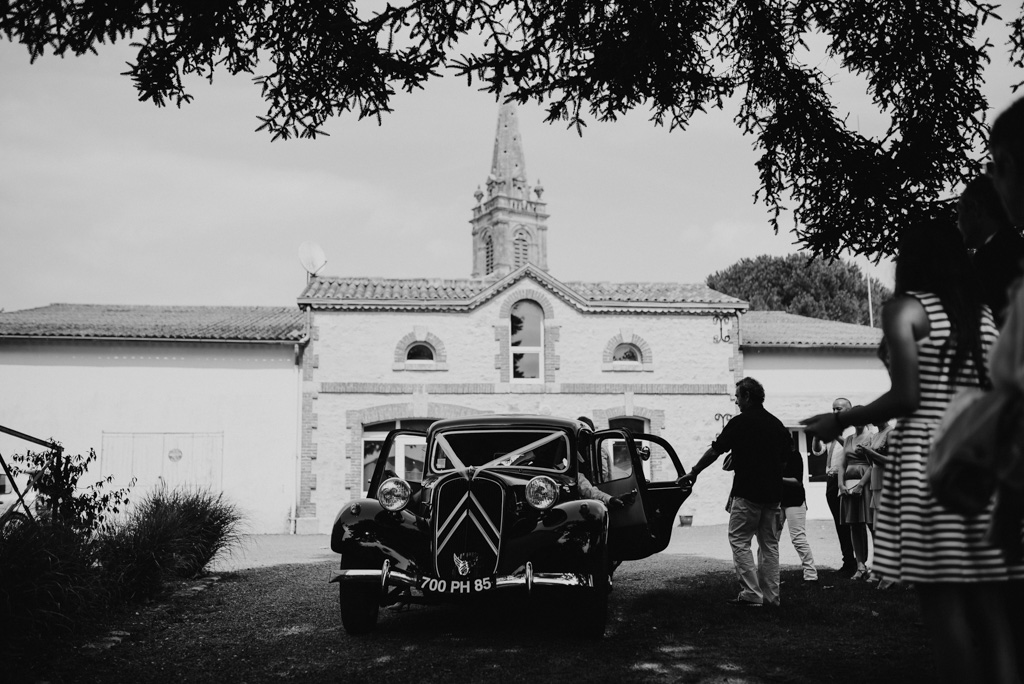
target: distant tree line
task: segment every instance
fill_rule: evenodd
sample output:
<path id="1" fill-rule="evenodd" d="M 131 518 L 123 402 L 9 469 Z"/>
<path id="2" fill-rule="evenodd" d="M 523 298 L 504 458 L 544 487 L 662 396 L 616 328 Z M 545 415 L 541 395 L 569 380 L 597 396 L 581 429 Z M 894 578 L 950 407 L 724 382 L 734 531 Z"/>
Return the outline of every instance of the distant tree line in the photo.
<path id="1" fill-rule="evenodd" d="M 801 254 L 793 254 L 786 256 L 761 255 L 755 258 L 744 258 L 732 265 L 707 277 L 706 284 L 712 289 L 746 301 L 750 304 L 750 310 L 775 310 L 815 318 L 867 325 L 871 322 L 868 304 L 868 283 L 865 273 L 854 263 L 838 259 L 830 261 Z M 873 309 L 875 326 L 880 328 L 880 309 L 893 293 L 876 279 L 871 279 L 871 305 Z"/>

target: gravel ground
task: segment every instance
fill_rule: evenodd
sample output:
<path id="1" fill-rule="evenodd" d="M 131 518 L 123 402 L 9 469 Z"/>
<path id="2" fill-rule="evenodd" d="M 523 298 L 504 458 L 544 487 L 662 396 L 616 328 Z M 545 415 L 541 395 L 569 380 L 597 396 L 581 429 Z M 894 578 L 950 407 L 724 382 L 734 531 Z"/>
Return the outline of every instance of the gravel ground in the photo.
<path id="1" fill-rule="evenodd" d="M 218 566 L 218 573 L 198 582 L 184 583 L 159 600 L 119 615 L 83 642 L 64 647 L 22 670 L 5 669 L 3 681 L 41 683 L 217 682 L 378 682 L 385 680 L 450 683 L 455 682 L 795 682 L 799 683 L 884 681 L 923 682 L 932 678 L 911 597 L 869 592 L 870 585 L 839 580 L 826 568 L 818 585 L 802 582 L 792 546 L 783 543 L 783 607 L 778 611 L 734 609 L 723 605 L 736 589 L 724 527 L 677 528 L 669 551 L 644 560 L 626 563 L 617 571 L 607 634 L 599 643 L 582 639 L 572 628 L 572 606 L 552 596 L 491 598 L 472 606 L 417 606 L 383 609 L 376 632 L 353 638 L 340 628 L 336 586 L 328 583 L 337 567 L 337 556 L 327 548 L 327 537 L 254 537 Z M 902 641 L 882 637 L 859 642 L 887 675 L 880 679 L 863 670 L 863 654 L 849 647 L 849 636 L 832 603 L 872 599 L 871 614 L 912 628 Z M 832 526 L 814 522 L 809 533 L 823 566 L 835 565 Z"/>

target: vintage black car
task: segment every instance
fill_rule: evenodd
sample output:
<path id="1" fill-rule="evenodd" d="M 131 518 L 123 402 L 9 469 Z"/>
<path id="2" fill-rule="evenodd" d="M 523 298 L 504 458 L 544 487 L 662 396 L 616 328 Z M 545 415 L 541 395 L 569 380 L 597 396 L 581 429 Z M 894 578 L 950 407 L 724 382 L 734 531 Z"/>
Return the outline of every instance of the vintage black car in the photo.
<path id="1" fill-rule="evenodd" d="M 436 421 L 426 433 L 398 429 L 388 435 L 369 481 L 367 497 L 344 504 L 334 523 L 330 548 L 341 555 L 341 571 L 330 581 L 339 583 L 341 622 L 348 633 L 363 633 L 374 629 L 381 606 L 473 599 L 494 592 L 519 591 L 527 594 L 558 589 L 571 593 L 581 634 L 597 637 L 604 633 L 613 570 L 623 561 L 644 558 L 667 548 L 678 508 L 689 494 L 674 483 L 685 472 L 673 448 L 660 437 L 617 429 L 594 432 L 583 422 L 545 416 L 519 415 L 487 415 Z M 650 482 L 644 475 L 644 464 L 653 449 L 662 451 L 675 470 L 662 481 Z M 619 509 L 580 495 L 578 475 L 581 471 L 599 490 L 623 499 L 627 504 Z M 401 453 L 397 462 L 395 444 L 409 442 L 409 435 L 419 435 L 427 446 Z"/>

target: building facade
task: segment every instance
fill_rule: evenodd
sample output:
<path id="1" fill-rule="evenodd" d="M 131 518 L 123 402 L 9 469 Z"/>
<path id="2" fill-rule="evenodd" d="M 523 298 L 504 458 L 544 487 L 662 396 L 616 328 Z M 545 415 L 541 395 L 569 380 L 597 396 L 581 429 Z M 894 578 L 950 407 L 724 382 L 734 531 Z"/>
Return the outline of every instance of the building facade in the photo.
<path id="1" fill-rule="evenodd" d="M 292 530 L 297 487 L 300 368 L 307 327 L 298 309 L 271 307 L 191 307 L 58 305 L 0 314 L 0 424 L 35 437 L 62 442 L 66 454 L 85 454 L 94 449 L 98 458 L 80 484 L 87 485 L 109 475 L 115 479 L 107 488 L 133 484 L 132 499 L 160 485 L 201 487 L 225 494 L 246 518 L 245 531 L 283 534 Z M 0 433 L 0 453 L 6 457 L 38 447 Z"/>
<path id="2" fill-rule="evenodd" d="M 239 504 L 253 533 L 328 533 L 340 506 L 362 494 L 387 432 L 394 428 L 425 429 L 433 420 L 485 413 L 531 413 L 592 418 L 598 428 L 619 427 L 662 436 L 674 446 L 685 466 L 692 466 L 736 410 L 733 384 L 745 374 L 760 379 L 767 392 L 766 406 L 789 426 L 803 454 L 808 448 L 799 420 L 828 408 L 835 395 L 863 404 L 889 387 L 885 370 L 875 356 L 880 330 L 771 312 L 748 312 L 746 303 L 698 284 L 564 282 L 548 271 L 548 217 L 540 184 L 529 184 L 514 106 L 500 107 L 490 172 L 476 192 L 470 220 L 468 277 L 461 279 L 407 279 L 311 276 L 294 309 L 263 307 L 111 307 L 63 304 L 0 315 L 0 424 L 40 437 L 60 439 L 71 453 L 98 450 L 97 475 L 113 475 L 119 484 L 135 478 L 142 489 L 165 484 L 209 486 Z M 698 525 L 723 523 L 732 475 L 714 466 L 705 473 L 681 513 Z M 822 489 L 809 462 L 810 517 L 828 517 Z M 654 481 L 676 478 L 668 460 L 655 449 L 645 474 Z M 404 472 L 404 457 L 424 448 L 421 441 L 407 436 L 398 442 L 395 469 Z M 0 454 L 25 449 L 0 439 Z"/>

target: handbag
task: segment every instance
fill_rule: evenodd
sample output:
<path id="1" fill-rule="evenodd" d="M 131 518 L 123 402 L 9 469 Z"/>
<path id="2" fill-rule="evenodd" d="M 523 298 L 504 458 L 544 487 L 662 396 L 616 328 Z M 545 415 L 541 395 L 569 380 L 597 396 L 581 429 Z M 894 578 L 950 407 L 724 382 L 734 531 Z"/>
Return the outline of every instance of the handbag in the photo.
<path id="1" fill-rule="evenodd" d="M 1020 481 L 1020 472 L 1014 475 L 1013 470 L 1019 471 L 1024 447 L 1024 396 L 1011 387 L 984 391 L 978 387 L 959 392 L 950 403 L 937 429 L 926 467 L 926 475 L 935 498 L 950 510 L 967 515 L 980 513 L 988 505 L 999 483 L 1008 480 Z"/>

